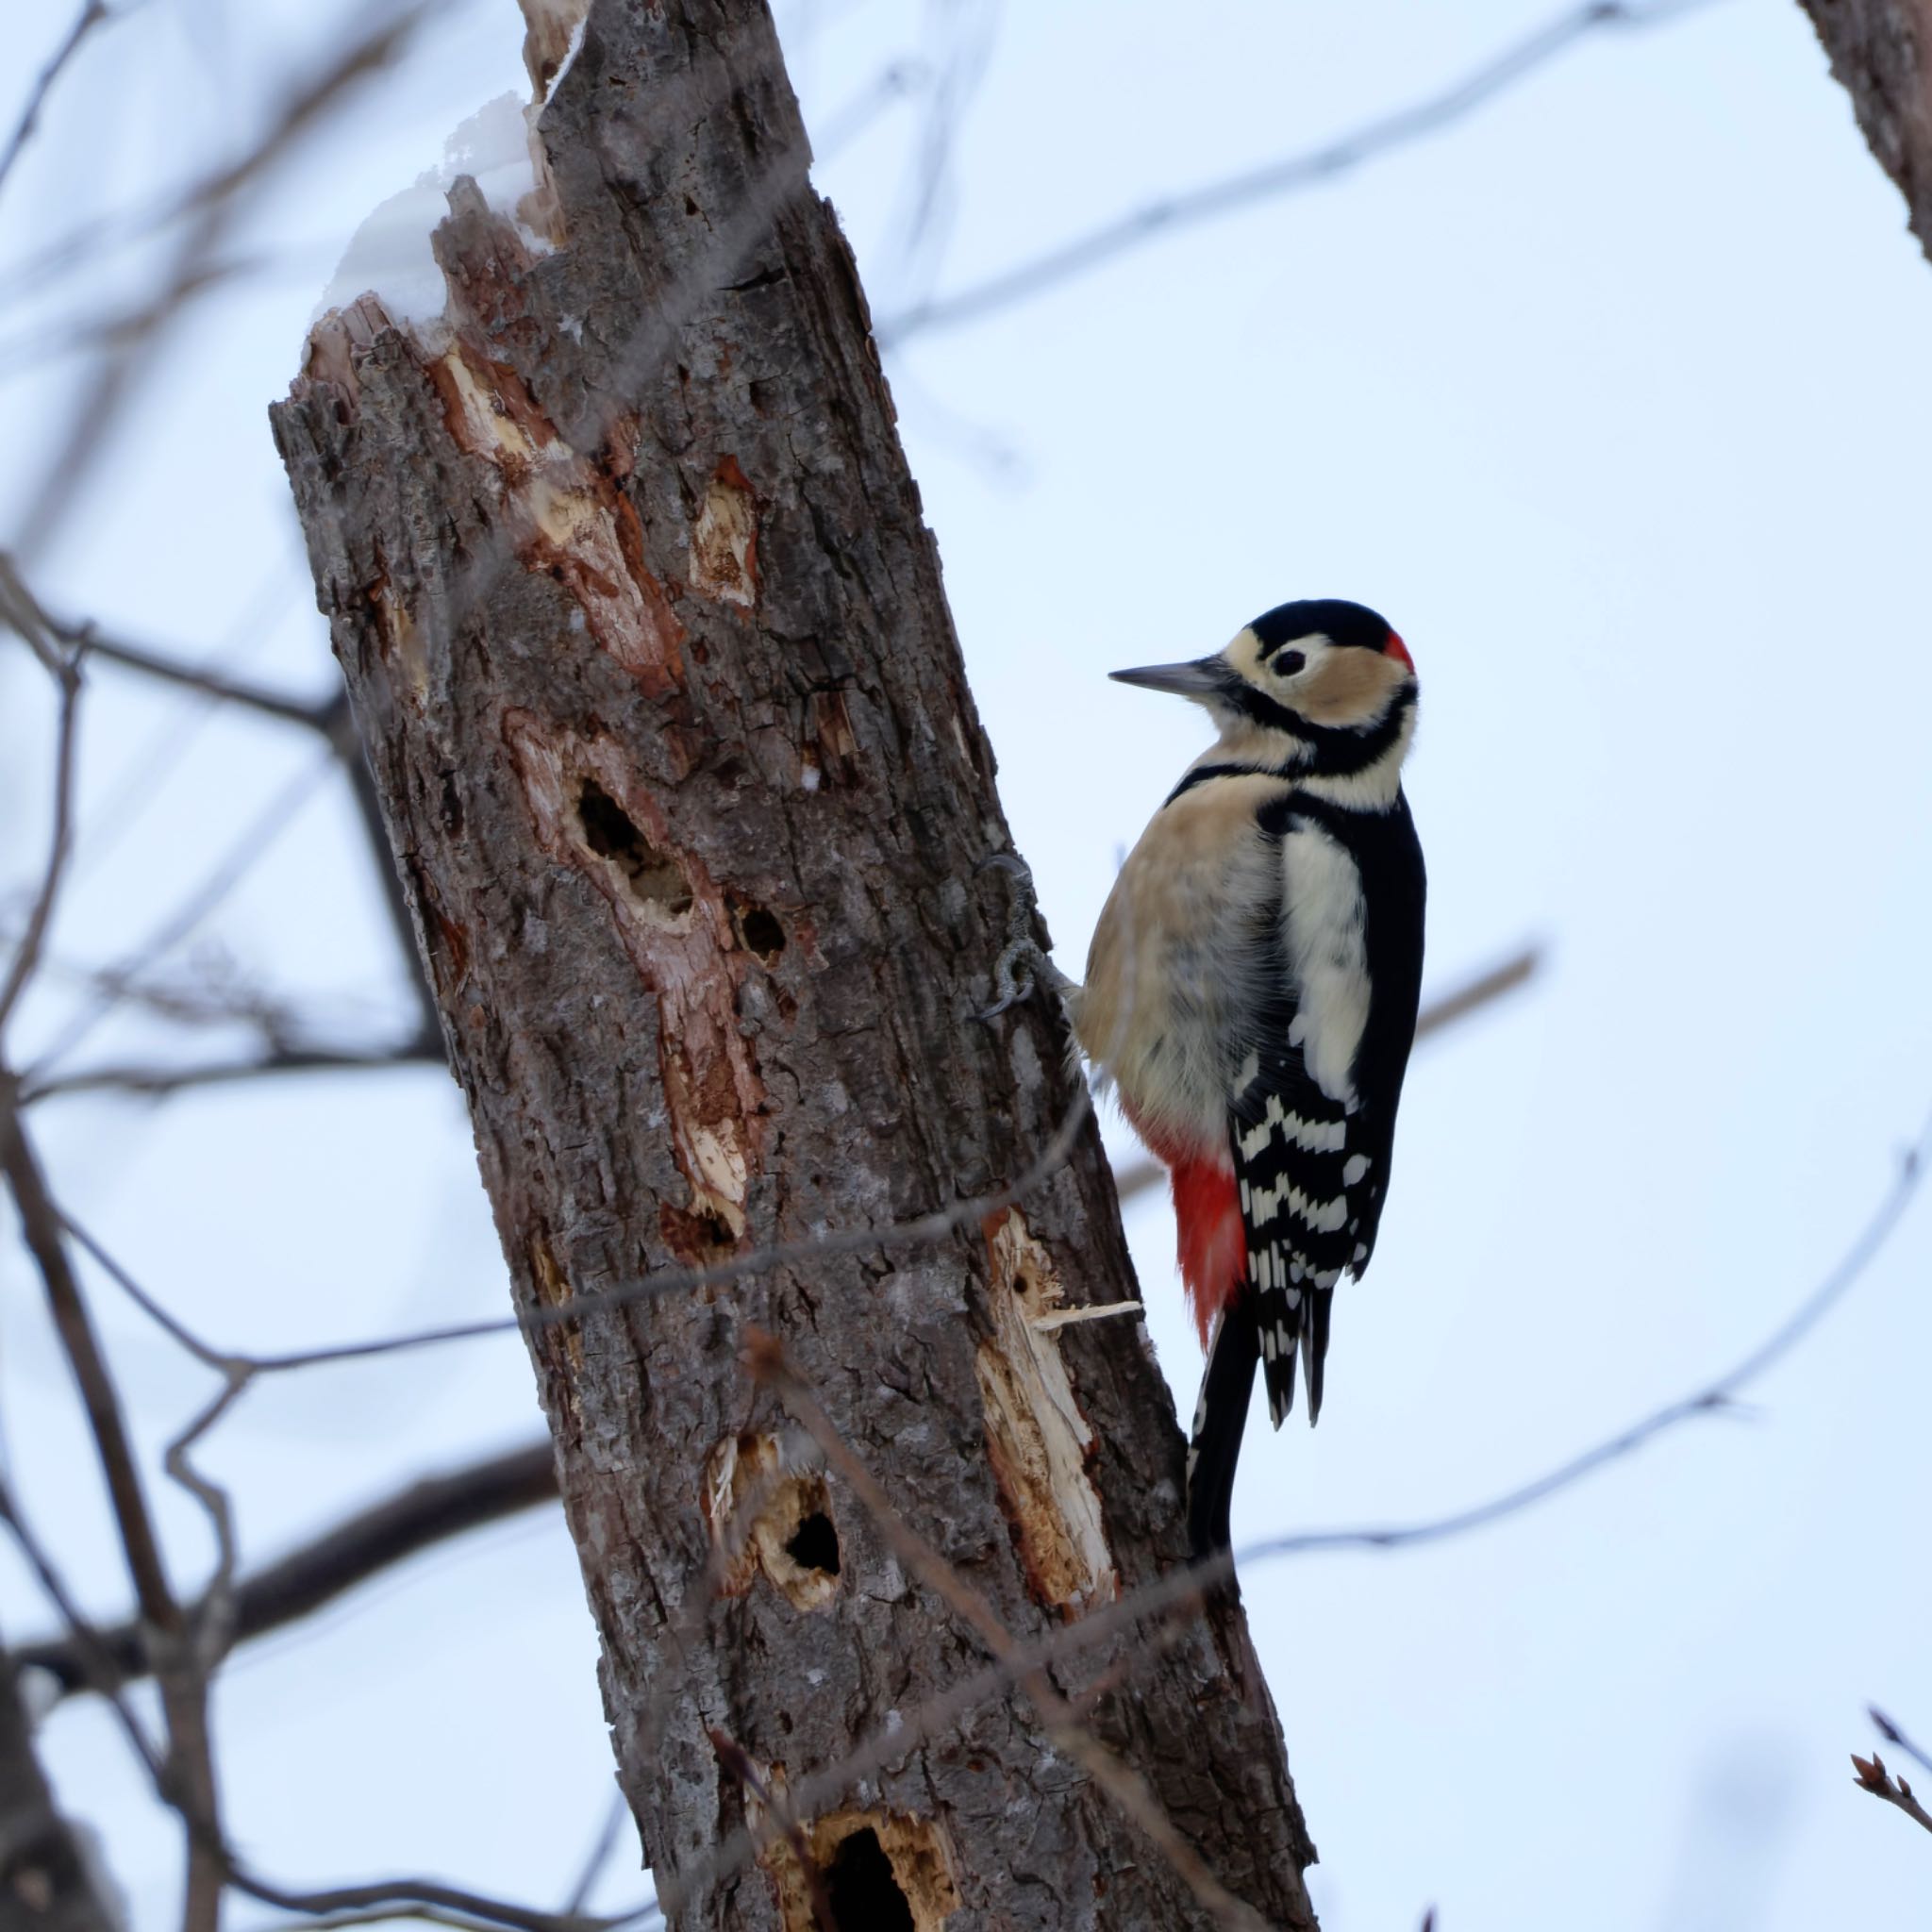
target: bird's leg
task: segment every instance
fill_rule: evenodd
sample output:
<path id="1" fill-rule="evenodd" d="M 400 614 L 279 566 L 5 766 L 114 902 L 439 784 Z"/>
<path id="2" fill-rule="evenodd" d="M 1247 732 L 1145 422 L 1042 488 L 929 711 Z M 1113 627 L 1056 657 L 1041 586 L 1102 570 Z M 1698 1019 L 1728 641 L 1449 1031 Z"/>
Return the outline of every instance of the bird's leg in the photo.
<path id="1" fill-rule="evenodd" d="M 1041 981 L 1062 1001 L 1079 987 L 1057 969 L 1035 937 L 1036 909 L 1031 871 L 1014 853 L 996 853 L 982 860 L 975 871 L 996 870 L 1007 873 L 1016 883 L 1009 901 L 1008 941 L 994 966 L 995 1003 L 977 1016 L 988 1022 L 1030 997 Z"/>

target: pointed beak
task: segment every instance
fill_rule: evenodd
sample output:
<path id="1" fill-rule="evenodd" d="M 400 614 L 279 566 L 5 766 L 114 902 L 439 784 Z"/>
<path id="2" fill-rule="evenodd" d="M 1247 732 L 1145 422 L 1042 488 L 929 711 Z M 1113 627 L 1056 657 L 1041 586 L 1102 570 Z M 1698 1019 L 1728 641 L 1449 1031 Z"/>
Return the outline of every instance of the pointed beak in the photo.
<path id="1" fill-rule="evenodd" d="M 1108 674 L 1112 680 L 1138 687 L 1184 696 L 1199 701 L 1213 696 L 1220 690 L 1219 658 L 1208 658 L 1199 660 L 1119 670 Z"/>

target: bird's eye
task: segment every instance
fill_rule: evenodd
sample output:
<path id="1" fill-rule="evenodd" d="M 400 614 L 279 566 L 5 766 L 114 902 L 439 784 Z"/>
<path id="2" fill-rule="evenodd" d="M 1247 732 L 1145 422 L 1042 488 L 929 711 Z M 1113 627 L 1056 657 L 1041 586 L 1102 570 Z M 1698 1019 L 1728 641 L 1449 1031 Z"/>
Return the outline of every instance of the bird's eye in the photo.
<path id="1" fill-rule="evenodd" d="M 1291 676 L 1298 673 L 1305 667 L 1307 660 L 1305 654 L 1296 650 L 1283 651 L 1274 661 L 1274 668 L 1278 675 Z"/>

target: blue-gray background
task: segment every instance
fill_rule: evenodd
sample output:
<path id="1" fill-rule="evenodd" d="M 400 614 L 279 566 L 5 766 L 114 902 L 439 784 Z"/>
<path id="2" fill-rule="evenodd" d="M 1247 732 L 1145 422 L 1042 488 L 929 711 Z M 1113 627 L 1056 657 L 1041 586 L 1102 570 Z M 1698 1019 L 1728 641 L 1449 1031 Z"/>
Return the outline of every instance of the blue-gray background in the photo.
<path id="1" fill-rule="evenodd" d="M 1071 968 L 1127 843 L 1202 739 L 1195 713 L 1104 681 L 1108 667 L 1201 653 L 1285 596 L 1346 594 L 1379 606 L 1411 642 L 1425 691 L 1410 791 L 1431 860 L 1431 981 L 1440 991 L 1533 938 L 1548 947 L 1539 979 L 1418 1056 L 1376 1269 L 1341 1309 L 1322 1429 L 1253 1430 L 1236 1535 L 1428 1516 L 1522 1478 L 1724 1367 L 1828 1270 L 1882 1197 L 1932 1098 L 1925 453 L 1932 448 L 1932 278 L 1796 5 L 1729 0 L 1645 33 L 1600 32 L 1455 127 L 1304 194 L 1175 235 L 968 328 L 911 337 L 888 361 L 1009 814 Z M 1322 1859 L 1310 1879 L 1329 1932 L 1455 1927 L 1772 1928 L 1920 1924 L 1932 1910 L 1932 1844 L 1849 1782 L 1867 1698 L 1932 1732 L 1925 1490 L 1928 1207 L 1741 1416 L 1699 1421 L 1532 1514 L 1425 1553 L 1300 1559 L 1250 1574 L 1246 1596 Z M 1534 0 L 1465 5 L 791 0 L 779 16 L 809 125 L 829 131 L 895 61 L 914 78 L 821 166 L 883 318 L 1142 202 L 1316 142 L 1437 90 L 1545 17 Z M 231 1664 L 217 1707 L 234 1837 L 259 1868 L 291 1884 L 414 1870 L 554 1904 L 595 1836 L 611 1789 L 590 1626 L 562 1524 L 547 1512 L 449 1546 Z M 333 675 L 263 408 L 295 370 L 311 307 L 360 217 L 437 160 L 448 129 L 523 76 L 509 0 L 478 0 L 443 20 L 273 177 L 235 240 L 248 268 L 189 308 L 31 580 L 52 608 L 315 695 Z M 224 1341 L 267 1349 L 503 1310 L 505 1287 L 457 1090 L 425 1069 L 211 1091 L 156 1106 L 69 1098 L 36 1115 L 62 1199 L 169 1304 Z M 364 16 L 346 4 L 151 0 L 88 47 L 0 202 L 0 543 L 18 527 L 97 359 L 51 339 L 148 287 L 160 244 L 145 239 L 48 291 L 5 292 L 6 268 L 93 212 L 141 206 L 241 152 L 294 74 Z M 85 709 L 80 858 L 53 944 L 65 965 L 122 958 L 318 756 L 310 740 L 99 667 Z M 405 1476 L 528 1437 L 537 1418 L 514 1337 L 289 1378 L 253 1391 L 205 1457 L 235 1493 L 247 1555 L 269 1556 Z M 321 770 L 232 891 L 169 959 L 298 996 L 344 1038 L 406 1025 L 409 1008 L 342 784 Z M 119 1613 L 125 1591 L 88 1440 L 23 1256 L 0 1247 L 0 1386 L 8 1472 L 92 1610 Z M 142 1932 L 170 1924 L 179 1845 L 100 1709 L 75 1703 L 43 1735 L 65 1803 L 98 1825 Z M 19 647 L 0 655 L 0 887 L 17 917 L 43 844 L 51 707 Z M 99 1281 L 97 1307 L 142 1442 L 157 1452 L 211 1384 Z M 1150 1191 L 1129 1212 L 1155 1339 L 1185 1407 L 1198 1369 L 1172 1275 L 1169 1209 Z M 68 22 L 51 0 L 16 23 L 0 82 L 2 125 Z M 154 1494 L 184 1578 L 208 1560 L 202 1519 L 158 1477 Z M 80 994 L 50 975 L 15 1030 L 22 1055 L 55 1039 Z M 17 1640 L 48 1615 L 10 1550 L 0 1552 L 0 1626 Z M 75 1063 L 164 1050 L 153 1021 L 119 1011 Z M 953 142 L 922 221 L 922 156 L 936 121 L 919 75 L 943 79 Z M 626 1846 L 596 1894 L 612 1907 L 641 1895 Z"/>

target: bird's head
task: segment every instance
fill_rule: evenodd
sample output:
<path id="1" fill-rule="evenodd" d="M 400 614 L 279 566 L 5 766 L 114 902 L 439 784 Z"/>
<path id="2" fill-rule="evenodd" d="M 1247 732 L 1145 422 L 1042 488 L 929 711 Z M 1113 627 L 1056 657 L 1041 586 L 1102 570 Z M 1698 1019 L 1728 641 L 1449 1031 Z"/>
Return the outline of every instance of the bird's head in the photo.
<path id="1" fill-rule="evenodd" d="M 1389 750 L 1405 751 L 1418 687 L 1412 658 L 1401 638 L 1377 612 L 1343 599 L 1314 599 L 1281 604 L 1244 626 L 1222 652 L 1197 660 L 1113 672 L 1114 680 L 1185 696 L 1204 706 L 1219 724 L 1224 743 L 1288 737 L 1306 749 L 1306 762 L 1315 769 L 1357 769 Z"/>

